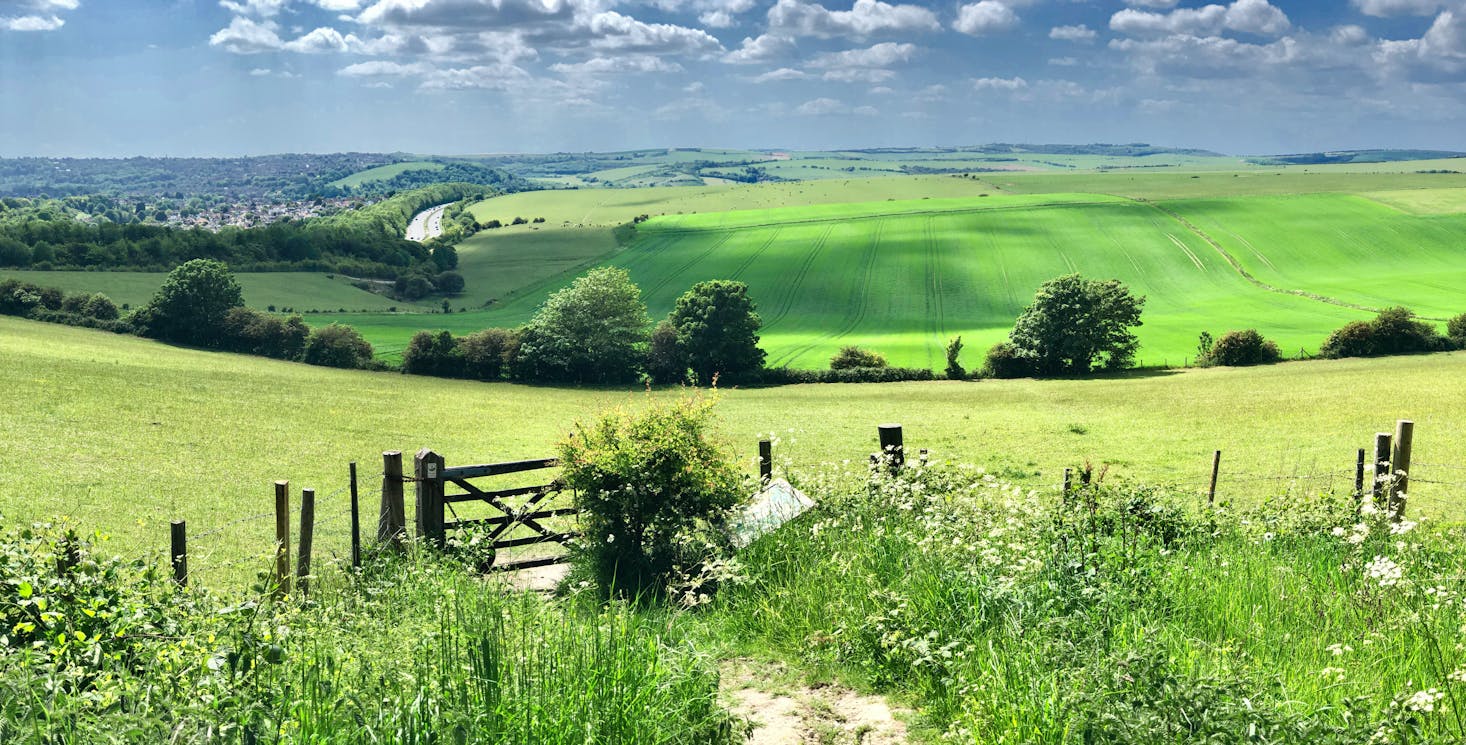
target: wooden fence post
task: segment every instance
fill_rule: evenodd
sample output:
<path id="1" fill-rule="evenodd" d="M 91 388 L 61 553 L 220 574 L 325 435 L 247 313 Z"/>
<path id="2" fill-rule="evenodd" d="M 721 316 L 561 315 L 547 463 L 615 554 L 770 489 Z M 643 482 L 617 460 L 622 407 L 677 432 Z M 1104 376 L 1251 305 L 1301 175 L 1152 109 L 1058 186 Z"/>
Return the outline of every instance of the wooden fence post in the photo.
<path id="1" fill-rule="evenodd" d="M 315 489 L 303 489 L 300 513 L 300 527 L 297 564 L 296 568 L 297 586 L 302 597 L 308 596 L 313 538 L 315 499 Z"/>
<path id="2" fill-rule="evenodd" d="M 181 520 L 170 522 L 170 554 L 173 577 L 176 584 L 181 587 L 186 587 L 188 574 L 187 563 L 186 532 L 186 522 Z"/>
<path id="3" fill-rule="evenodd" d="M 1066 506 L 1068 505 L 1073 488 L 1073 468 L 1065 466 L 1063 474 L 1062 491 L 1063 504 Z"/>
<path id="4" fill-rule="evenodd" d="M 881 450 L 881 455 L 887 464 L 892 474 L 897 473 L 904 464 L 904 448 L 902 428 L 901 424 L 883 424 L 878 426 L 879 441 Z"/>
<path id="5" fill-rule="evenodd" d="M 351 564 L 354 569 L 359 569 L 361 565 L 359 509 L 358 494 L 357 463 L 353 461 L 349 467 L 351 550 Z"/>
<path id="6" fill-rule="evenodd" d="M 770 440 L 766 439 L 761 439 L 758 444 L 759 452 L 759 464 L 760 486 L 767 486 L 771 480 L 772 476 L 772 444 Z"/>
<path id="7" fill-rule="evenodd" d="M 1372 497 L 1375 508 L 1384 508 L 1387 483 L 1390 477 L 1391 434 L 1387 433 L 1376 433 L 1375 438 L 1374 466 L 1373 470 L 1374 484 L 1372 490 Z"/>
<path id="8" fill-rule="evenodd" d="M 400 546 L 405 529 L 405 513 L 402 463 L 402 451 L 385 451 L 383 455 L 384 466 L 383 470 L 382 495 L 379 515 L 378 542 L 390 542 L 395 546 Z"/>
<path id="9" fill-rule="evenodd" d="M 1408 473 L 1410 469 L 1413 434 L 1413 420 L 1398 420 L 1394 437 L 1391 458 L 1390 516 L 1391 520 L 1398 521 L 1403 518 L 1408 497 L 1409 479 Z"/>
<path id="10" fill-rule="evenodd" d="M 414 460 L 414 474 L 416 481 L 416 528 L 418 537 L 438 547 L 442 547 L 445 538 L 444 519 L 444 482 L 445 458 L 426 447 L 416 453 Z"/>
<path id="11" fill-rule="evenodd" d="M 1361 447 L 1357 452 L 1357 457 L 1355 475 L 1355 491 L 1354 495 L 1357 509 L 1362 501 L 1364 493 L 1364 478 L 1367 450 Z"/>
<path id="12" fill-rule="evenodd" d="M 274 595 L 277 600 L 287 596 L 290 590 L 289 517 L 289 481 L 275 481 L 276 552 L 275 573 L 276 585 Z"/>
<path id="13" fill-rule="evenodd" d="M 1208 494 L 1208 508 L 1211 509 L 1214 505 L 1218 481 L 1220 461 L 1222 450 L 1215 450 Z"/>

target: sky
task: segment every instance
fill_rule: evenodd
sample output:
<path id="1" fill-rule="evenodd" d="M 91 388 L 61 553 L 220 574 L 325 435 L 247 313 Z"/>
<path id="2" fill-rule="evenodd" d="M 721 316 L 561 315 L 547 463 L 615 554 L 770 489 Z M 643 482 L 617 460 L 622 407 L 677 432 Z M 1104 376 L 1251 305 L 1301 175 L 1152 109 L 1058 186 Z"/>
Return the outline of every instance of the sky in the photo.
<path id="1" fill-rule="evenodd" d="M 989 0 L 906 3 L 897 0 L 59 0 L 0 0 L 0 156 L 222 156 L 291 152 L 371 151 L 443 154 L 603 151 L 650 147 L 829 148 L 1026 143 L 1144 142 L 1242 155 L 1379 147 L 1466 150 L 1466 0 L 1237 0 L 1214 5 L 1186 0 Z"/>

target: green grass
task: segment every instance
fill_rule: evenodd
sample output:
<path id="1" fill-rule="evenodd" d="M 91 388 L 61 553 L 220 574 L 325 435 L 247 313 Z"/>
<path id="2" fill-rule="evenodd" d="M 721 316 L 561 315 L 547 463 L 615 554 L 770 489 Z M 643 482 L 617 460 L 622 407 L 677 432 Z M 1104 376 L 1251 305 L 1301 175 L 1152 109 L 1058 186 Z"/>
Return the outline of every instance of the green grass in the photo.
<path id="1" fill-rule="evenodd" d="M 1370 198 L 1401 210 L 1415 214 L 1455 214 L 1466 212 L 1466 188 L 1422 189 L 1387 191 L 1364 194 Z"/>
<path id="2" fill-rule="evenodd" d="M 573 423 L 609 406 L 640 404 L 646 394 L 633 390 L 558 389 L 345 371 L 190 349 L 81 329 L 0 317 L 0 410 L 0 471 L 8 475 L 0 495 L 0 512 L 11 525 L 66 514 L 85 527 L 108 530 L 126 550 L 156 550 L 165 544 L 170 519 L 187 519 L 193 535 L 271 509 L 274 479 L 318 489 L 319 550 L 345 554 L 346 465 L 360 462 L 366 511 L 372 515 L 382 451 L 433 447 L 452 465 L 545 456 Z M 752 467 L 758 436 L 778 433 L 777 458 L 797 471 L 823 462 L 860 461 L 876 447 L 875 424 L 901 421 L 910 447 L 929 447 L 937 458 L 967 461 L 1044 486 L 1056 483 L 1063 468 L 1089 459 L 1112 463 L 1113 478 L 1199 482 L 1209 471 L 1213 449 L 1223 449 L 1223 497 L 1255 496 L 1260 485 L 1242 474 L 1334 473 L 1340 485 L 1351 478 L 1354 451 L 1399 417 L 1416 420 L 1415 457 L 1421 463 L 1466 465 L 1466 437 L 1459 416 L 1466 407 L 1466 353 L 1422 357 L 1291 363 L 1259 369 L 1220 369 L 1083 381 L 995 381 L 854 385 L 835 384 L 725 391 L 720 405 L 723 433 Z M 196 545 L 201 567 L 260 551 L 272 538 L 269 516 L 239 525 Z M 1422 483 L 1411 490 L 1425 512 L 1461 517 L 1461 488 Z M 1459 474 L 1439 469 L 1420 478 L 1465 483 Z"/>
<path id="3" fill-rule="evenodd" d="M 443 164 L 429 161 L 413 161 L 379 166 L 358 172 L 329 184 L 331 186 L 345 188 L 355 188 L 371 182 L 391 179 L 408 170 L 440 170 L 444 168 Z"/>
<path id="4" fill-rule="evenodd" d="M 1466 174 L 1422 174 L 1391 168 L 1402 164 L 1367 164 L 1380 170 L 1346 170 L 1365 166 L 1294 166 L 1234 172 L 1176 172 L 1156 173 L 1121 170 L 1102 172 L 1007 174 L 977 174 L 994 189 L 1013 193 L 1086 192 L 1157 200 L 1241 196 L 1267 196 L 1315 193 L 1361 193 L 1393 190 L 1466 187 Z"/>
<path id="5" fill-rule="evenodd" d="M 390 306 L 405 309 L 416 307 L 413 303 L 396 300 L 354 287 L 345 276 L 306 272 L 280 272 L 276 273 L 242 273 L 235 275 L 243 290 L 246 305 L 263 310 L 272 304 L 278 308 L 291 307 L 302 312 L 313 309 L 332 310 L 344 308 L 350 311 L 367 310 L 386 311 Z M 166 277 L 165 273 L 123 272 L 33 271 L 0 269 L 0 279 L 14 278 L 48 287 L 56 287 L 68 292 L 101 292 L 120 305 L 126 303 L 136 308 L 151 299 Z"/>

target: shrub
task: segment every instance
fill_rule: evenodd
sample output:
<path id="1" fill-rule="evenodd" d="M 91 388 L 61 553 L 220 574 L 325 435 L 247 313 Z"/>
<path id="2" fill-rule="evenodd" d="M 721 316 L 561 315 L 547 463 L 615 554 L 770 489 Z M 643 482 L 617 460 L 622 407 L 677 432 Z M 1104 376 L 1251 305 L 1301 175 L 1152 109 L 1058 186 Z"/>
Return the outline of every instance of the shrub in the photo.
<path id="1" fill-rule="evenodd" d="M 509 362 L 516 353 L 518 345 L 518 336 L 516 331 L 511 329 L 490 328 L 465 336 L 458 340 L 458 352 L 462 355 L 463 373 L 468 378 L 487 381 L 501 379 Z"/>
<path id="2" fill-rule="evenodd" d="M 1447 334 L 1449 339 L 1459 348 L 1466 349 L 1466 313 L 1451 318 L 1447 324 Z"/>
<path id="3" fill-rule="evenodd" d="M 736 381 L 761 369 L 766 355 L 758 346 L 761 321 L 744 283 L 724 280 L 698 282 L 678 299 L 668 318 L 676 332 L 677 347 L 687 366 L 691 368 L 700 384 L 708 385 L 716 374 L 723 379 Z"/>
<path id="4" fill-rule="evenodd" d="M 645 358 L 650 321 L 640 291 L 623 268 L 600 268 L 591 271 L 550 296 L 522 332 L 519 353 L 514 373 L 518 377 L 535 381 L 608 383 L 634 381 Z"/>
<path id="5" fill-rule="evenodd" d="M 1245 330 L 1228 332 L 1216 340 L 1209 353 L 1201 362 L 1206 365 L 1233 366 L 1244 366 L 1276 363 L 1282 358 L 1276 343 L 1265 339 L 1254 328 Z"/>
<path id="6" fill-rule="evenodd" d="M 440 293 L 450 295 L 457 295 L 463 292 L 465 285 L 465 281 L 462 275 L 454 271 L 445 271 L 438 274 L 432 283 Z"/>
<path id="7" fill-rule="evenodd" d="M 653 329 L 648 346 L 647 372 L 655 382 L 665 384 L 674 384 L 686 382 L 688 364 L 678 345 L 677 329 L 669 319 L 664 319 Z"/>
<path id="8" fill-rule="evenodd" d="M 1097 366 L 1111 371 L 1131 366 L 1138 341 L 1130 329 L 1139 325 L 1145 298 L 1132 295 L 1124 284 L 1116 280 L 1087 280 L 1076 273 L 1045 282 L 1037 291 L 1033 302 L 1019 316 L 1010 335 L 1013 345 L 1033 355 L 1036 372 L 1048 375 L 1086 374 Z"/>
<path id="9" fill-rule="evenodd" d="M 992 346 L 986 355 L 983 373 L 988 377 L 1004 379 L 1030 377 L 1037 373 L 1036 358 L 1030 353 L 1007 341 Z"/>
<path id="10" fill-rule="evenodd" d="M 1319 352 L 1320 356 L 1328 358 L 1358 357 L 1374 355 L 1375 351 L 1374 329 L 1370 323 L 1363 321 L 1353 321 L 1331 333 L 1320 348 Z"/>
<path id="11" fill-rule="evenodd" d="M 830 370 L 841 370 L 853 368 L 883 368 L 887 366 L 887 362 L 883 356 L 874 352 L 853 345 L 842 347 L 830 360 Z"/>
<path id="12" fill-rule="evenodd" d="M 698 546 L 707 546 L 714 532 L 705 528 L 718 521 L 738 500 L 741 482 L 731 457 L 709 438 L 713 402 L 700 398 L 689 398 L 654 406 L 638 414 L 616 409 L 589 426 L 581 425 L 559 445 L 565 480 L 575 491 L 585 537 L 575 550 L 576 570 L 596 582 L 604 592 L 629 597 L 660 595 L 679 572 L 692 571 L 706 555 Z M 704 541 L 692 540 L 695 534 L 703 534 Z"/>
<path id="13" fill-rule="evenodd" d="M 352 327 L 333 323 L 313 331 L 306 343 L 303 353 L 303 360 L 309 364 L 345 368 L 362 368 L 372 361 L 373 350 L 370 344 Z"/>
<path id="14" fill-rule="evenodd" d="M 243 305 L 242 291 L 225 264 L 214 260 L 196 259 L 181 265 L 171 272 L 150 302 L 136 313 L 136 324 L 145 335 L 165 340 L 205 346 L 219 346 L 224 339 L 221 334 L 226 314 L 233 308 Z"/>
<path id="15" fill-rule="evenodd" d="M 438 332 L 418 331 L 411 339 L 403 354 L 402 368 L 404 372 L 411 374 L 445 377 L 459 377 L 464 373 L 463 357 L 458 347 L 458 343 L 448 330 Z"/>
<path id="16" fill-rule="evenodd" d="M 861 367 L 836 370 L 808 370 L 780 367 L 778 368 L 767 368 L 757 377 L 757 382 L 766 385 L 829 383 L 878 383 L 934 380 L 935 376 L 930 369 L 922 368 L 878 367 Z"/>
<path id="17" fill-rule="evenodd" d="M 110 298 L 103 294 L 97 293 L 89 296 L 83 310 L 83 314 L 99 320 L 116 320 L 121 316 L 118 306 Z"/>
<path id="18" fill-rule="evenodd" d="M 947 362 L 945 374 L 948 379 L 960 380 L 966 378 L 966 369 L 960 364 L 959 357 L 963 344 L 960 335 L 950 340 L 946 347 L 946 356 Z"/>

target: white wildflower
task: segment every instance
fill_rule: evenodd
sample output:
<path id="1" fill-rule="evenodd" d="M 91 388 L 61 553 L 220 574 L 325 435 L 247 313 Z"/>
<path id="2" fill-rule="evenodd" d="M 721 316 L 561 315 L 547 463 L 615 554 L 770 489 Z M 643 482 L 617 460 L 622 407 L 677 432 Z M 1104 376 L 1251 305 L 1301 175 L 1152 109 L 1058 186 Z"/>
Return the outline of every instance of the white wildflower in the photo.
<path id="1" fill-rule="evenodd" d="M 1376 555 L 1365 567 L 1365 575 L 1369 578 L 1377 581 L 1381 587 L 1390 587 L 1398 584 L 1403 577 L 1403 569 L 1389 558 Z"/>
<path id="2" fill-rule="evenodd" d="M 1437 704 L 1445 695 L 1437 689 L 1432 688 L 1425 690 L 1418 691 L 1410 696 L 1405 702 L 1406 708 L 1419 712 L 1433 712 Z"/>
<path id="3" fill-rule="evenodd" d="M 1353 648 L 1346 644 L 1336 643 L 1328 646 L 1326 650 L 1336 657 L 1340 656 L 1353 651 Z"/>
<path id="4" fill-rule="evenodd" d="M 1414 529 L 1419 523 L 1407 520 L 1402 520 L 1399 522 L 1391 524 L 1389 532 L 1393 535 L 1402 535 L 1407 533 Z"/>

